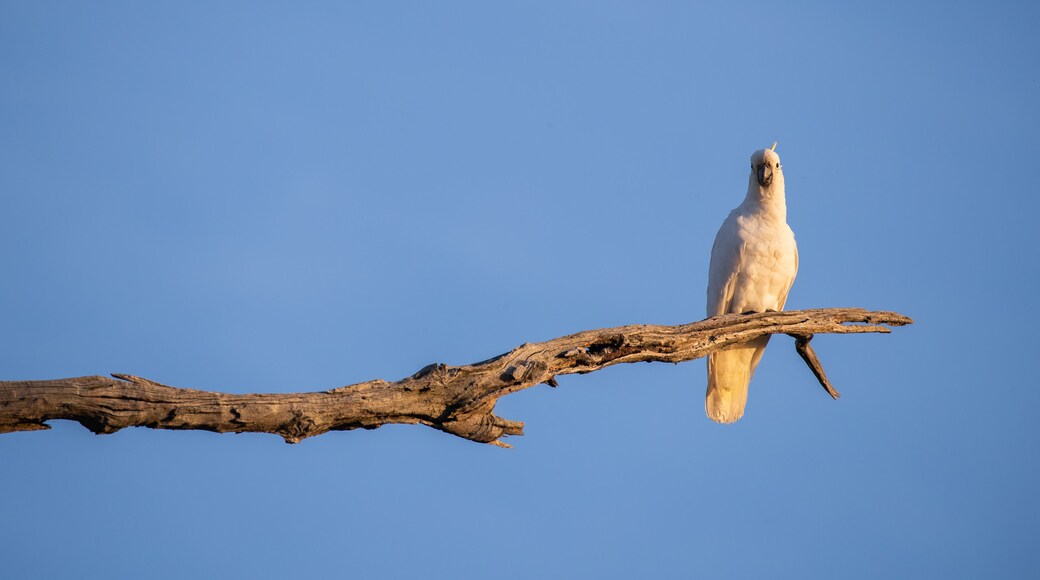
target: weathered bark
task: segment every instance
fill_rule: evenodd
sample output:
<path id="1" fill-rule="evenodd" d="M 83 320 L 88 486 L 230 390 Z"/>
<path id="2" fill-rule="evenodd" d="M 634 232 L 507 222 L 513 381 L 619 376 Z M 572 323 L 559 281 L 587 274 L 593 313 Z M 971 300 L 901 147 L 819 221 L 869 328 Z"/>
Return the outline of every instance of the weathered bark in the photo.
<path id="1" fill-rule="evenodd" d="M 585 331 L 539 343 L 524 344 L 489 360 L 465 366 L 430 365 L 398 382 L 374 380 L 320 392 L 281 394 L 232 394 L 166 386 L 142 377 L 120 374 L 47 380 L 0 382 L 0 433 L 47 429 L 46 420 L 74 419 L 97 434 L 112 433 L 126 427 L 138 426 L 162 429 L 197 429 L 218 432 L 262 432 L 278 434 L 290 443 L 334 430 L 369 429 L 392 423 L 423 424 L 470 440 L 504 446 L 500 437 L 523 434 L 523 423 L 499 418 L 492 412 L 499 397 L 542 383 L 556 386 L 556 375 L 592 372 L 615 364 L 653 361 L 678 363 L 706 356 L 710 352 L 766 334 L 787 334 L 795 337 L 798 350 L 828 392 L 837 397 L 808 342 L 815 333 L 889 333 L 889 326 L 912 324 L 911 318 L 895 313 L 846 308 L 823 309 L 722 316 L 679 326 L 637 325 Z"/>

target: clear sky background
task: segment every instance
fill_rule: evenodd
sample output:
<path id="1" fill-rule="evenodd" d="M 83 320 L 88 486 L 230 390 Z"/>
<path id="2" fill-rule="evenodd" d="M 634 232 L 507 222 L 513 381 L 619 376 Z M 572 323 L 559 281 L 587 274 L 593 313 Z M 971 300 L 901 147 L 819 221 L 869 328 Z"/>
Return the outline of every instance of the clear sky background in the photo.
<path id="1" fill-rule="evenodd" d="M 0 551 L 4 577 L 547 577 L 1035 578 L 1040 576 L 1036 349 L 1040 151 L 1040 13 L 1035 2 L 944 3 L 392 2 L 319 3 L 33 2 L 0 4 L 0 380 L 39 379 L 123 372 L 178 386 L 244 393 L 318 390 L 374 378 L 399 379 L 434 361 L 460 365 L 577 330 L 635 323 L 680 324 L 703 318 L 709 252 L 717 227 L 745 193 L 750 153 L 778 140 L 802 265 L 787 308 L 855 306 L 906 313 L 918 322 L 891 335 L 819 336 L 814 344 L 843 399 L 830 401 L 783 336 L 773 339 L 752 385 L 747 414 L 734 426 L 718 426 L 703 416 L 704 363 L 624 365 L 503 398 L 498 414 L 528 424 L 512 451 L 478 445 L 417 425 L 328 434 L 290 446 L 275 436 L 129 430 L 97 437 L 74 422 L 54 422 L 52 431 L 0 435 Z"/>

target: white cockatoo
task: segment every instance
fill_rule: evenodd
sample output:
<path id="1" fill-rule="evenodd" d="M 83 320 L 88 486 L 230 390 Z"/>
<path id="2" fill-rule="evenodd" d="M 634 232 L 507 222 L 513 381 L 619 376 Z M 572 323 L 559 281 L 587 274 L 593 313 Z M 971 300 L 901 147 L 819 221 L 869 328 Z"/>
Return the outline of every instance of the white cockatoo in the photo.
<path id="1" fill-rule="evenodd" d="M 730 213 L 718 231 L 712 248 L 707 293 L 707 313 L 709 317 L 726 314 L 782 310 L 798 270 L 798 254 L 793 232 L 786 222 L 786 211 L 784 178 L 775 142 L 771 148 L 757 151 L 751 156 L 751 167 L 747 194 L 743 202 Z M 770 334 L 709 355 L 707 365 L 708 380 L 705 407 L 707 416 L 718 423 L 732 423 L 741 418 L 746 405 L 749 382 L 769 340 Z"/>

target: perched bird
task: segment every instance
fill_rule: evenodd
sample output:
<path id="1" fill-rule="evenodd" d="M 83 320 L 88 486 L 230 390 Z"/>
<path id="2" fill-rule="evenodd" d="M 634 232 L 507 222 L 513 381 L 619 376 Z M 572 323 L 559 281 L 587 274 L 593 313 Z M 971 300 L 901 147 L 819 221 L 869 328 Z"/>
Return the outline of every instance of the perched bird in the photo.
<path id="1" fill-rule="evenodd" d="M 774 311 L 782 310 L 798 270 L 798 254 L 793 232 L 786 222 L 786 208 L 784 178 L 775 142 L 771 148 L 757 151 L 751 156 L 751 166 L 747 194 L 743 202 L 730 213 L 718 231 L 712 248 L 707 293 L 707 313 L 709 317 L 723 314 Z M 749 383 L 771 335 L 766 335 L 754 340 L 727 348 L 709 355 L 707 365 L 708 380 L 705 407 L 707 416 L 718 423 L 732 423 L 742 418 L 746 403 Z"/>

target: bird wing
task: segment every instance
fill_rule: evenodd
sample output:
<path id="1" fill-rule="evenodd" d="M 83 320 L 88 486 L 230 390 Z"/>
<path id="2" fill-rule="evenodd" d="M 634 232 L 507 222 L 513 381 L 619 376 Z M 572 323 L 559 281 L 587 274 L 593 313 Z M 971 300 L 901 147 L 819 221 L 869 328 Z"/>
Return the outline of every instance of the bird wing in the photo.
<path id="1" fill-rule="evenodd" d="M 705 402 L 705 411 L 709 418 L 719 423 L 730 423 L 739 419 L 743 414 L 747 396 L 747 387 L 753 367 L 750 360 L 755 356 L 757 344 L 734 346 L 727 350 L 710 353 L 707 361 L 708 381 Z M 747 245 L 741 237 L 736 210 L 724 222 L 717 234 L 712 248 L 707 296 L 707 316 L 716 316 L 730 312 L 746 253 Z"/>
<path id="2" fill-rule="evenodd" d="M 734 295 L 741 263 L 744 258 L 746 244 L 738 238 L 738 226 L 735 218 L 732 214 L 724 222 L 716 236 L 712 249 L 709 270 L 709 281 L 707 295 L 706 313 L 708 317 L 729 313 Z"/>
<path id="3" fill-rule="evenodd" d="M 799 263 L 799 258 L 797 246 L 794 247 L 794 269 L 788 282 L 786 287 L 779 297 L 778 302 L 777 310 L 781 311 L 784 309 L 789 292 L 797 275 Z"/>

